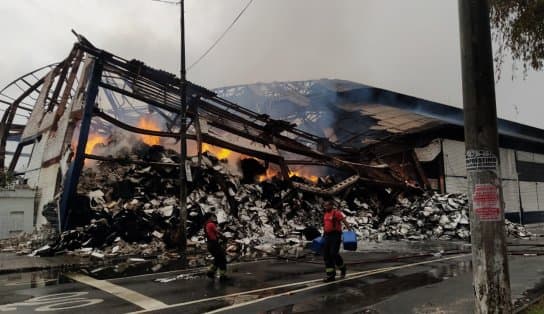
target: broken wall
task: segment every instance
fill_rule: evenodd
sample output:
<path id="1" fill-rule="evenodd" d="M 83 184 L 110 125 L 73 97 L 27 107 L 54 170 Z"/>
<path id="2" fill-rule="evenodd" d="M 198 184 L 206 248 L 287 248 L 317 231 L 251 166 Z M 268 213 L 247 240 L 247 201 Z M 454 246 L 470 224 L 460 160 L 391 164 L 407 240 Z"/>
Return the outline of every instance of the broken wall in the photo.
<path id="1" fill-rule="evenodd" d="M 29 159 L 29 165 L 24 176 L 28 181 L 29 186 L 36 189 L 38 198 L 36 225 L 40 226 L 46 222 L 41 212 L 44 205 L 51 201 L 55 201 L 55 197 L 58 192 L 67 169 L 66 165 L 60 164 L 67 161 L 72 153 L 71 143 L 72 135 L 77 123 L 80 119 L 82 108 L 81 104 L 84 100 L 87 72 L 94 60 L 88 56 L 83 63 L 83 69 L 79 72 L 79 65 L 82 59 L 82 52 L 78 51 L 72 63 L 67 64 L 67 77 L 61 79 L 57 77 L 59 69 L 54 69 L 46 76 L 44 85 L 36 102 L 28 122 L 23 132 L 21 142 L 32 139 L 36 141 Z M 50 99 L 54 89 L 58 89 L 57 99 Z M 77 84 L 75 78 L 78 77 Z"/>

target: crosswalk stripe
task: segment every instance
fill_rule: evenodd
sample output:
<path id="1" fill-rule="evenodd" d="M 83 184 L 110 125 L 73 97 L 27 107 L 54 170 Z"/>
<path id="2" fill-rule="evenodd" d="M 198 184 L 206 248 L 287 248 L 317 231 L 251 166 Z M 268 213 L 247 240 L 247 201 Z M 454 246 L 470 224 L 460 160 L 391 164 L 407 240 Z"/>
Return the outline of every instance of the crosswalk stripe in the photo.
<path id="1" fill-rule="evenodd" d="M 168 305 L 160 301 L 144 295 L 135 291 L 126 288 L 112 283 L 106 280 L 98 280 L 82 274 L 71 273 L 66 275 L 73 280 L 98 289 L 125 300 L 146 310 L 155 310 L 168 307 Z"/>

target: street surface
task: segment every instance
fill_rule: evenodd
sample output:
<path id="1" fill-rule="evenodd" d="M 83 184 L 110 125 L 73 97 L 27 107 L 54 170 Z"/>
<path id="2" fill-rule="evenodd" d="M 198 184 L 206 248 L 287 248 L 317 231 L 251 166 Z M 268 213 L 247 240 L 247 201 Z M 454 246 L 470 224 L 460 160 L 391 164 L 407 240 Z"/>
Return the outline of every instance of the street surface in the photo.
<path id="1" fill-rule="evenodd" d="M 76 313 L 311 313 L 428 313 L 444 311 L 448 313 L 473 312 L 470 254 L 456 252 L 449 247 L 443 255 L 416 257 L 414 253 L 423 251 L 416 245 L 403 250 L 402 243 L 390 251 L 375 248 L 369 251 L 343 253 L 349 266 L 347 278 L 326 284 L 322 283 L 323 267 L 319 256 L 308 256 L 300 261 L 274 259 L 230 265 L 229 272 L 232 279 L 224 283 L 210 280 L 204 276 L 201 269 L 164 272 L 106 279 L 97 279 L 84 272 L 41 271 L 16 273 L 0 275 L 0 312 L 27 313 L 41 312 Z M 510 256 L 513 298 L 518 299 L 529 293 L 537 293 L 544 280 L 544 256 Z M 440 247 L 430 247 L 428 251 L 436 251 Z"/>

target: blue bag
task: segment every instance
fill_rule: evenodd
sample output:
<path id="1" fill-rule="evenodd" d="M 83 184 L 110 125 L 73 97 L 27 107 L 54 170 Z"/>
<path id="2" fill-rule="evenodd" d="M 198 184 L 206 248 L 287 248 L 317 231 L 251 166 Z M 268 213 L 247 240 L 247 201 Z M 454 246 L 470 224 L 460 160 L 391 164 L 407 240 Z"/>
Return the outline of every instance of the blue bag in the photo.
<path id="1" fill-rule="evenodd" d="M 354 231 L 344 231 L 342 236 L 343 246 L 344 250 L 353 251 L 357 250 L 357 237 Z"/>
<path id="2" fill-rule="evenodd" d="M 311 246 L 311 250 L 317 253 L 320 253 L 322 250 L 324 243 L 325 242 L 323 237 L 320 236 L 320 237 L 315 238 L 312 242 Z"/>

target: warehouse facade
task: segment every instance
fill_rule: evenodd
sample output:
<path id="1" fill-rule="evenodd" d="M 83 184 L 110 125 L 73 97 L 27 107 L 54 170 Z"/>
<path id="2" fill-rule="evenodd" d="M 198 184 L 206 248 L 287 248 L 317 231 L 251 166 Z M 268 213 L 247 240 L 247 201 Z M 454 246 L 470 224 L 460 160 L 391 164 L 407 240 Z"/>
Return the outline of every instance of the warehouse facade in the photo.
<path id="1" fill-rule="evenodd" d="M 500 147 L 500 174 L 505 208 L 506 218 L 512 221 L 527 223 L 544 221 L 544 154 Z M 437 151 L 436 156 L 440 158 L 439 163 L 443 165 L 443 183 L 442 190 L 447 193 L 467 193 L 467 175 L 465 161 L 465 147 L 462 141 L 440 138 L 424 148 L 427 152 L 431 150 Z M 439 182 L 433 184 L 433 188 L 437 190 L 441 189 Z"/>

